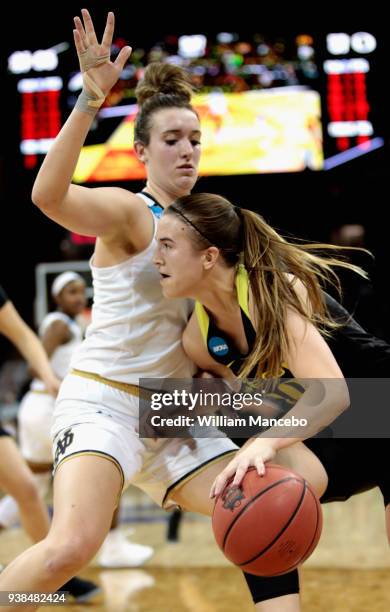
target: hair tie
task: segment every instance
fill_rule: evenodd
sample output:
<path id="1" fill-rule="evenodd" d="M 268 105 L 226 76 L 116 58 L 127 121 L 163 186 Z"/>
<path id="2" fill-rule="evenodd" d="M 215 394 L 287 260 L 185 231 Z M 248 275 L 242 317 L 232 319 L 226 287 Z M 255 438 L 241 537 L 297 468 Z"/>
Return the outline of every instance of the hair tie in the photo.
<path id="1" fill-rule="evenodd" d="M 180 216 L 199 233 L 209 244 L 213 246 L 215 243 L 210 240 L 189 218 L 179 209 L 173 204 L 171 204 L 168 208 L 168 212 L 174 211 L 172 212 L 174 212 Z M 214 245 L 217 246 L 219 245 Z"/>

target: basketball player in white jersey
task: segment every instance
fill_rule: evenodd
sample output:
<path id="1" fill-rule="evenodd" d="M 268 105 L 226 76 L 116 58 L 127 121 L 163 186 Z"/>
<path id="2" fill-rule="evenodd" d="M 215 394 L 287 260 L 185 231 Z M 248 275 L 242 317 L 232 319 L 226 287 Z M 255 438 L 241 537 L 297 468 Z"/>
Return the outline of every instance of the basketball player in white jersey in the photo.
<path id="1" fill-rule="evenodd" d="M 57 377 L 62 380 L 68 372 L 73 351 L 82 343 L 85 324 L 80 318 L 86 304 L 85 280 L 78 274 L 72 271 L 66 271 L 55 278 L 51 288 L 52 299 L 57 303 L 57 310 L 46 315 L 39 328 L 39 334 L 53 370 Z M 22 400 L 18 415 L 18 427 L 20 452 L 34 474 L 36 483 L 42 498 L 46 496 L 50 485 L 52 466 L 53 468 L 51 429 L 55 398 L 48 393 L 42 380 L 36 377 L 32 382 L 31 387 Z M 152 547 L 130 543 L 121 530 L 117 529 L 117 520 L 108 534 L 99 553 L 99 564 L 105 567 L 132 567 L 139 566 L 152 556 L 153 551 Z M 7 494 L 0 502 L 0 528 L 15 526 L 19 519 L 19 506 L 14 498 Z"/>
<path id="2" fill-rule="evenodd" d="M 69 270 L 57 277 L 52 285 L 51 292 L 53 299 L 58 303 L 58 310 L 47 315 L 42 322 L 39 329 L 39 335 L 45 350 L 50 360 L 50 364 L 59 381 L 64 378 L 69 368 L 70 359 L 73 351 L 82 341 L 82 329 L 75 319 L 82 311 L 86 305 L 85 292 L 85 283 L 81 276 Z M 55 397 L 49 393 L 44 382 L 39 378 L 34 378 L 29 390 L 22 400 L 18 414 L 18 427 L 20 451 L 23 457 L 35 475 L 35 480 L 42 498 L 44 498 L 49 488 L 52 468 L 52 444 L 50 432 L 55 401 Z M 19 521 L 19 508 L 14 498 L 6 495 L 0 502 L 0 527 L 12 527 Z"/>
<path id="3" fill-rule="evenodd" d="M 8 494 L 14 505 L 16 500 L 18 513 L 24 529 L 33 542 L 38 542 L 47 535 L 49 527 L 49 516 L 42 499 L 39 483 L 23 458 L 14 440 L 0 425 L 0 489 Z M 17 348 L 40 377 L 42 387 L 46 390 L 52 404 L 59 388 L 60 380 L 53 371 L 44 348 L 36 335 L 23 321 L 0 285 L 0 330 Z M 76 577 L 72 578 L 61 587 L 70 593 L 77 602 L 82 603 L 92 598 L 100 590 L 93 582 Z"/>
<path id="4" fill-rule="evenodd" d="M 192 306 L 184 300 L 164 300 L 157 273 L 152 260 L 156 245 L 155 234 L 159 216 L 177 197 L 190 193 L 196 181 L 200 152 L 200 129 L 198 116 L 190 105 L 191 87 L 184 72 L 175 66 L 150 66 L 137 93 L 140 106 L 135 128 L 135 153 L 146 166 L 148 177 L 145 193 L 135 194 L 121 188 L 109 187 L 92 189 L 71 184 L 79 153 L 98 109 L 117 80 L 131 51 L 129 47 L 123 47 L 114 63 L 109 60 L 115 16 L 109 12 L 102 43 L 98 43 L 90 15 L 82 9 L 83 22 L 76 17 L 74 35 L 85 86 L 75 107 L 46 157 L 34 185 L 33 200 L 46 215 L 72 231 L 98 237 L 91 262 L 94 290 L 92 320 L 83 343 L 72 359 L 71 372 L 64 380 L 56 403 L 53 428 L 55 461 L 54 492 L 54 519 L 46 539 L 23 553 L 0 574 L 0 587 L 4 590 L 52 591 L 89 562 L 105 538 L 117 503 L 124 486 L 131 482 L 149 494 L 159 504 L 168 507 L 184 499 L 186 509 L 211 514 L 213 503 L 209 496 L 210 485 L 238 448 L 227 438 L 150 440 L 138 438 L 138 407 L 139 381 L 141 377 L 170 378 L 191 378 L 194 366 L 183 353 L 181 335 Z"/>

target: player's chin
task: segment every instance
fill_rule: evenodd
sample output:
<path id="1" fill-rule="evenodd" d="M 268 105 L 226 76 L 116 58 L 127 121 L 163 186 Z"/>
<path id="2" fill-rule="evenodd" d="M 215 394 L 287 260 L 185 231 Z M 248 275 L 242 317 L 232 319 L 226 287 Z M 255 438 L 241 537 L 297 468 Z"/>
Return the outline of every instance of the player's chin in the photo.
<path id="1" fill-rule="evenodd" d="M 162 292 L 164 297 L 167 298 L 173 298 L 178 297 L 174 287 L 170 286 L 168 282 L 167 284 L 167 278 L 166 280 L 161 282 Z"/>
<path id="2" fill-rule="evenodd" d="M 181 176 L 178 181 L 178 186 L 181 192 L 185 194 L 189 193 L 193 188 L 195 185 L 197 180 L 197 176 L 196 173 L 192 173 L 188 175 Z"/>

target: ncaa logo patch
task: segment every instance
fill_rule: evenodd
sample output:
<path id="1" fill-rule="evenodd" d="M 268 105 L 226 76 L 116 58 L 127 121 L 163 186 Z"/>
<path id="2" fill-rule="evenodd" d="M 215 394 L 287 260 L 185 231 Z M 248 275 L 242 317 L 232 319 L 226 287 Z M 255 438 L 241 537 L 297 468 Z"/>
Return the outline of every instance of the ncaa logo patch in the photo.
<path id="1" fill-rule="evenodd" d="M 225 340 L 219 337 L 212 337 L 208 342 L 208 346 L 210 351 L 217 356 L 224 356 L 228 353 L 229 349 L 229 348 Z"/>

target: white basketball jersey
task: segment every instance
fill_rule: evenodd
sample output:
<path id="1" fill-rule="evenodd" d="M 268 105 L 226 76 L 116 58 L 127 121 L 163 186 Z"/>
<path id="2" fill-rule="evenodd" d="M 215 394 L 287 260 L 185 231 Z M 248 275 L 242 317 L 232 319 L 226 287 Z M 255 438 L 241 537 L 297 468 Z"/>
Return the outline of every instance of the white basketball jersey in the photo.
<path id="1" fill-rule="evenodd" d="M 94 373 L 109 379 L 139 385 L 139 379 L 148 377 L 153 378 L 188 378 L 193 376 L 194 367 L 183 351 L 181 340 L 182 333 L 193 307 L 192 301 L 184 299 L 169 300 L 164 297 L 161 290 L 159 273 L 152 260 L 157 243 L 155 238 L 158 220 L 163 210 L 142 192 L 139 196 L 146 202 L 154 217 L 154 231 L 152 241 L 144 251 L 118 264 L 107 267 L 94 267 L 92 258 L 90 263 L 92 272 L 94 295 L 91 323 L 87 330 L 85 340 L 73 356 L 71 363 L 72 368 Z"/>
<path id="2" fill-rule="evenodd" d="M 39 329 L 39 336 L 42 338 L 48 328 L 54 321 L 61 320 L 68 326 L 70 334 L 70 338 L 68 342 L 57 347 L 54 351 L 50 358 L 50 363 L 54 372 L 59 379 L 63 379 L 69 371 L 71 358 L 76 348 L 80 346 L 82 341 L 83 333 L 81 326 L 73 319 L 64 313 L 57 311 L 48 314 L 43 320 Z M 39 379 L 34 379 L 31 384 L 31 390 L 44 390 L 44 383 Z"/>

